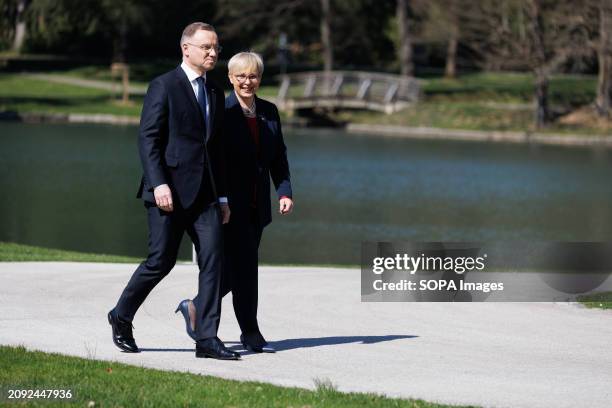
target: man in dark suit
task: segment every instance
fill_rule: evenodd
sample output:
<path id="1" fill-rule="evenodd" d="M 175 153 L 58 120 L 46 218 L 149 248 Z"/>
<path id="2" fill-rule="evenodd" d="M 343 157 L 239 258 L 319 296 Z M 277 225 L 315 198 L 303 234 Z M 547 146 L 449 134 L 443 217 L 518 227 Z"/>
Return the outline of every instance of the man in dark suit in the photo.
<path id="1" fill-rule="evenodd" d="M 153 80 L 150 85 L 145 98 L 141 118 L 138 143 L 144 173 L 138 194 L 144 201 L 147 212 L 149 231 L 149 254 L 146 260 L 137 268 L 120 297 L 116 307 L 108 313 L 108 320 L 112 327 L 114 343 L 125 352 L 139 352 L 132 333 L 132 321 L 136 312 L 152 289 L 168 274 L 175 264 L 182 236 L 187 232 L 196 248 L 199 268 L 198 298 L 195 304 L 195 322 L 196 356 L 223 359 L 239 359 L 240 355 L 226 348 L 216 335 L 220 316 L 220 282 L 222 262 L 221 224 L 229 221 L 230 213 L 226 196 L 226 190 L 223 136 L 224 95 L 222 89 L 206 80 L 206 72 L 214 68 L 220 49 L 217 35 L 212 26 L 204 23 L 192 23 L 185 28 L 180 42 L 183 58 L 181 66 Z"/>

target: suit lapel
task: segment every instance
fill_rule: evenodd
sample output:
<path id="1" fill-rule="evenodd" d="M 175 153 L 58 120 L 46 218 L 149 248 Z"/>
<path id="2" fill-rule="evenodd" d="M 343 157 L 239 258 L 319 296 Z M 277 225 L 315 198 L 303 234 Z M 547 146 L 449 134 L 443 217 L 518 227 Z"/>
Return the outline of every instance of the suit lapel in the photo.
<path id="1" fill-rule="evenodd" d="M 267 153 L 269 152 L 268 145 L 271 139 L 270 129 L 267 117 L 264 111 L 262 102 L 258 104 L 259 98 L 255 95 L 255 100 L 256 106 L 258 103 L 257 119 L 257 123 L 259 132 L 259 144 L 260 160 L 263 162 L 267 162 Z"/>
<path id="2" fill-rule="evenodd" d="M 229 126 L 235 126 L 236 131 L 235 134 L 236 142 L 244 146 L 246 146 L 253 156 L 257 156 L 257 151 L 246 118 L 243 113 L 241 106 L 233 90 L 228 97 L 228 99 L 226 123 L 229 123 Z"/>
<path id="3" fill-rule="evenodd" d="M 200 108 L 195 96 L 193 89 L 183 69 L 179 66 L 177 69 L 177 81 L 185 96 L 189 100 L 193 110 L 198 113 L 196 115 L 199 125 L 203 127 L 203 121 Z"/>
<path id="4" fill-rule="evenodd" d="M 237 135 L 239 139 L 239 143 L 241 143 L 246 146 L 253 156 L 257 156 L 257 150 L 249 127 L 247 122 L 247 118 L 243 115 L 242 109 L 239 103 L 238 103 L 231 108 L 232 115 L 232 119 L 238 127 Z"/>
<path id="5" fill-rule="evenodd" d="M 207 79 L 206 83 L 207 93 L 209 96 L 209 101 L 210 109 L 209 107 L 210 113 L 209 119 L 210 121 L 209 127 L 210 129 L 210 133 L 212 134 L 214 127 L 215 116 L 217 100 L 215 88 L 210 86 Z"/>
<path id="6" fill-rule="evenodd" d="M 260 160 L 263 162 L 267 162 L 268 144 L 270 137 L 270 130 L 265 116 L 258 112 L 257 118 L 257 122 L 259 131 L 259 144 Z"/>

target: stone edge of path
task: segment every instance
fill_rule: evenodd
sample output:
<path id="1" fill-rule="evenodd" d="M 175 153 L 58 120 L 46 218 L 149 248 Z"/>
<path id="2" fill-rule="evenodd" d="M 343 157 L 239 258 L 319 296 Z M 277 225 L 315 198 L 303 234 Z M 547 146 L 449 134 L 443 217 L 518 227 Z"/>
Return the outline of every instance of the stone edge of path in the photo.
<path id="1" fill-rule="evenodd" d="M 373 134 L 388 136 L 418 139 L 429 139 L 475 141 L 527 143 L 561 145 L 572 146 L 587 146 L 612 147 L 612 135 L 588 135 L 566 134 L 553 134 L 533 133 L 526 131 L 489 131 L 435 128 L 427 127 L 417 127 L 348 123 L 345 130 L 350 133 Z"/>
<path id="2" fill-rule="evenodd" d="M 39 113 L 35 112 L 27 113 L 22 113 L 10 111 L 0 112 L 0 121 L 10 121 L 28 123 L 87 123 L 102 124 L 125 125 L 138 125 L 140 121 L 139 117 L 115 115 L 111 114 L 92 114 L 70 113 Z"/>

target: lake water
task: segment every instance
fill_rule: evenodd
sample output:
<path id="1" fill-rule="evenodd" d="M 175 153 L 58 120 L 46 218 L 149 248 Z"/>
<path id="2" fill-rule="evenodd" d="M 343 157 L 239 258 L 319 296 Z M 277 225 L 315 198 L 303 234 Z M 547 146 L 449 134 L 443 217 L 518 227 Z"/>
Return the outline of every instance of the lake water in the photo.
<path id="1" fill-rule="evenodd" d="M 612 241 L 612 152 L 598 149 L 487 143 L 413 140 L 349 134 L 335 130 L 285 129 L 296 206 L 294 213 L 284 217 L 275 214 L 273 224 L 264 231 L 260 258 L 263 263 L 322 264 L 359 264 L 361 241 L 498 241 L 502 240 L 541 241 Z M 136 143 L 137 128 L 126 126 L 0 123 L 2 147 L 0 151 L 0 240 L 63 249 L 144 257 L 146 253 L 147 230 L 144 207 L 135 197 L 141 173 Z M 181 258 L 190 258 L 190 246 L 186 235 L 181 252 Z"/>

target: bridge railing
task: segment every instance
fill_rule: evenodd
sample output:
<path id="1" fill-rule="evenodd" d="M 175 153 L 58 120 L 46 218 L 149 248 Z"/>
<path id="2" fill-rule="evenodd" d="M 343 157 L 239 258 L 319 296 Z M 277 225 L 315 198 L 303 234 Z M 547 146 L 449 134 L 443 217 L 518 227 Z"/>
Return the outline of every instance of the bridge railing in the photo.
<path id="1" fill-rule="evenodd" d="M 391 113 L 404 108 L 418 101 L 420 94 L 420 80 L 410 77 L 388 74 L 353 71 L 332 71 L 330 72 L 307 72 L 287 74 L 279 76 L 281 84 L 277 98 L 277 103 L 280 109 L 289 110 L 318 107 L 343 108 L 362 108 L 376 110 Z"/>

